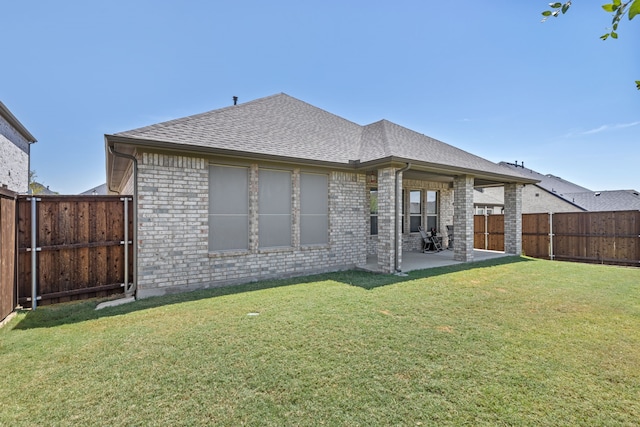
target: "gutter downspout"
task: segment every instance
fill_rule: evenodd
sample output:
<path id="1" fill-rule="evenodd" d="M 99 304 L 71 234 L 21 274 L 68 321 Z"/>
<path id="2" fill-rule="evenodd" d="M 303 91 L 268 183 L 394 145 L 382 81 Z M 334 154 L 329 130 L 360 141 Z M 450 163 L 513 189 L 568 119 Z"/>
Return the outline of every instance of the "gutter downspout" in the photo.
<path id="1" fill-rule="evenodd" d="M 137 294 L 137 289 L 138 267 L 137 261 L 138 253 L 137 235 L 138 203 L 138 199 L 137 195 L 138 191 L 138 163 L 136 157 L 128 154 L 117 152 L 111 144 L 107 144 L 109 152 L 114 156 L 124 158 L 133 161 L 133 234 L 132 238 L 133 244 L 133 284 L 131 289 L 128 289 L 128 283 L 125 283 L 125 295 L 130 293 Z M 111 189 L 110 183 L 106 183 L 109 190 L 120 194 L 120 192 Z"/>
<path id="2" fill-rule="evenodd" d="M 399 204 L 399 199 L 401 199 L 401 193 L 399 186 L 398 178 L 400 174 L 410 169 L 411 167 L 411 163 L 407 163 L 405 167 L 396 171 L 395 174 L 395 202 L 394 239 L 394 269 L 397 273 L 402 271 L 398 268 L 399 263 L 398 248 L 398 239 L 399 241 L 398 230 L 399 212 L 398 205 L 402 203 L 402 199 Z"/>

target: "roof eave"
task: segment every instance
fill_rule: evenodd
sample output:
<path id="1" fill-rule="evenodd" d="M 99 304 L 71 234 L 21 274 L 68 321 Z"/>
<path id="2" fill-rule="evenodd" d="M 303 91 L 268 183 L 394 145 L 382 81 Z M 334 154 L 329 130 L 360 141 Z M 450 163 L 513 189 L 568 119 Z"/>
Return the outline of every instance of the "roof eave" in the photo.
<path id="1" fill-rule="evenodd" d="M 539 180 L 526 178 L 519 175 L 512 175 L 493 173 L 466 168 L 445 165 L 422 161 L 418 161 L 408 158 L 389 156 L 389 157 L 358 163 L 358 168 L 364 170 L 369 169 L 383 165 L 403 164 L 411 163 L 413 169 L 415 166 L 424 168 L 434 172 L 452 176 L 467 175 L 471 175 L 476 178 L 505 183 L 536 184 Z"/>
<path id="2" fill-rule="evenodd" d="M 108 182 L 114 182 L 111 176 L 112 165 L 114 160 L 109 152 L 108 146 L 121 145 L 138 148 L 144 148 L 156 150 L 196 154 L 210 156 L 217 156 L 230 157 L 251 160 L 259 160 L 272 162 L 303 165 L 346 170 L 353 170 L 357 162 L 344 163 L 301 158 L 259 153 L 191 145 L 161 141 L 127 137 L 116 135 L 105 134 L 105 140 L 107 179 Z"/>
<path id="3" fill-rule="evenodd" d="M 29 144 L 37 142 L 35 138 L 26 128 L 11 112 L 1 101 L 0 103 L 0 114 L 13 128 L 17 130 L 20 135 L 26 139 Z"/>

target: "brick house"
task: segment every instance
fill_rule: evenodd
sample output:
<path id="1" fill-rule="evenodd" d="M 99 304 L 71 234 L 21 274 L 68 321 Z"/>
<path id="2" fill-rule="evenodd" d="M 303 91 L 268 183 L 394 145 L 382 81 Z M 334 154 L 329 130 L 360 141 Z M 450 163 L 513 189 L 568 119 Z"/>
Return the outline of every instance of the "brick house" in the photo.
<path id="1" fill-rule="evenodd" d="M 17 193 L 27 193 L 29 189 L 30 151 L 31 144 L 37 142 L 33 136 L 1 101 L 0 103 L 0 186 Z"/>
<path id="2" fill-rule="evenodd" d="M 387 274 L 402 270 L 402 252 L 421 248 L 418 226 L 445 230 L 445 225 L 455 225 L 454 258 L 460 261 L 473 261 L 473 186 L 505 185 L 505 245 L 508 253 L 521 253 L 521 185 L 536 182 L 496 164 L 385 120 L 361 126 L 282 93 L 242 104 L 111 135 L 105 135 L 107 184 L 111 193 L 134 194 L 137 297 L 146 297 L 170 292 L 233 284 L 256 280 L 354 268 L 365 264 L 368 255 L 377 257 L 378 270 Z"/>

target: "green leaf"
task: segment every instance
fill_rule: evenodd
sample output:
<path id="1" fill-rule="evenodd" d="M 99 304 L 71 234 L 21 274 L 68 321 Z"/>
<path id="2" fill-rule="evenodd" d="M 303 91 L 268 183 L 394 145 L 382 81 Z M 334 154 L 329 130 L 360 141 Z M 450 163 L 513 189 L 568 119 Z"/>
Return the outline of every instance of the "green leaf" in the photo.
<path id="1" fill-rule="evenodd" d="M 606 5 L 602 5 L 602 7 L 605 11 L 609 12 L 613 12 L 614 10 L 614 5 L 612 4 L 604 4 Z"/>
<path id="2" fill-rule="evenodd" d="M 628 12 L 629 21 L 630 20 L 637 15 L 640 14 L 640 0 L 634 0 L 629 7 Z"/>
<path id="3" fill-rule="evenodd" d="M 557 2 L 553 3 L 549 3 L 549 6 L 553 8 L 559 8 L 563 5 L 561 4 L 563 3 Z"/>
<path id="4" fill-rule="evenodd" d="M 612 38 L 616 39 L 618 38 L 618 34 L 617 33 L 612 31 L 610 34 Z"/>
<path id="5" fill-rule="evenodd" d="M 638 90 L 640 90 L 640 80 L 636 80 L 635 82 Z"/>
<path id="6" fill-rule="evenodd" d="M 569 8 L 570 7 L 570 3 L 566 3 L 566 4 L 562 6 L 562 13 L 565 14 Z"/>
<path id="7" fill-rule="evenodd" d="M 609 34 L 608 33 L 603 35 L 600 37 L 600 39 L 605 40 L 609 37 Z"/>
<path id="8" fill-rule="evenodd" d="M 551 15 L 553 13 L 550 11 L 546 11 L 542 12 L 543 17 L 544 16 L 548 16 L 547 17 Z"/>
<path id="9" fill-rule="evenodd" d="M 613 0 L 613 5 L 617 7 L 619 7 L 621 4 L 621 0 Z"/>

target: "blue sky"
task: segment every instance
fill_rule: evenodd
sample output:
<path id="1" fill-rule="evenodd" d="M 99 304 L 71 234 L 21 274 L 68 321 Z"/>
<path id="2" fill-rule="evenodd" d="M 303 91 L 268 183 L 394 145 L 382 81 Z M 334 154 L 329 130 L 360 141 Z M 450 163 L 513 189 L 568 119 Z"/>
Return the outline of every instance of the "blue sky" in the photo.
<path id="1" fill-rule="evenodd" d="M 634 80 L 640 79 L 640 19 L 621 23 L 618 40 L 601 41 L 611 18 L 598 7 L 601 2 L 576 1 L 567 15 L 542 24 L 540 12 L 546 8 L 547 1 L 465 0 L 454 2 L 428 1 L 277 1 L 112 0 L 107 2 L 24 0 L 2 2 L 0 99 L 39 141 L 32 148 L 32 166 L 41 181 L 62 194 L 76 194 L 105 182 L 104 135 L 231 105 L 233 95 L 243 102 L 283 92 L 362 125 L 384 118 L 496 162 L 516 160 L 541 173 L 551 173 L 593 190 L 640 189 L 640 92 L 635 90 Z"/>

